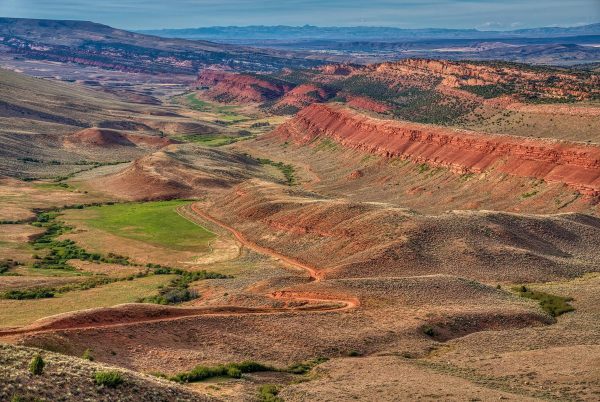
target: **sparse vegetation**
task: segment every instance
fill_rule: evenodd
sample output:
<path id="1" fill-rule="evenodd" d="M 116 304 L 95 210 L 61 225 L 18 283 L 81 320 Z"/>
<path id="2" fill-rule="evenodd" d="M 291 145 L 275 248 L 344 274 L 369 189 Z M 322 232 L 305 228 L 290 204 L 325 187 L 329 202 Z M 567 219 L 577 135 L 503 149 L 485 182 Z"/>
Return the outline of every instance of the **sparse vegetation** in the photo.
<path id="1" fill-rule="evenodd" d="M 507 84 L 493 84 L 489 85 L 469 85 L 461 86 L 460 89 L 473 93 L 486 99 L 494 98 L 500 96 L 514 94 L 516 91 L 514 86 Z"/>
<path id="2" fill-rule="evenodd" d="M 248 140 L 254 138 L 248 131 L 248 134 L 242 134 L 238 137 L 234 137 L 222 135 L 213 135 L 191 134 L 183 135 L 174 138 L 181 141 L 186 142 L 190 142 L 197 143 L 211 147 L 218 147 L 235 143 L 239 141 Z"/>
<path id="3" fill-rule="evenodd" d="M 263 158 L 257 158 L 258 162 L 263 165 L 268 165 L 273 166 L 280 170 L 284 176 L 288 185 L 291 186 L 296 184 L 295 170 L 292 164 L 285 164 L 282 162 L 276 162 L 269 159 Z"/>
<path id="4" fill-rule="evenodd" d="M 567 297 L 562 297 L 531 289 L 524 285 L 513 289 L 519 294 L 519 296 L 535 300 L 539 302 L 542 309 L 554 317 L 560 316 L 565 313 L 570 312 L 575 310 L 573 306 L 568 303 L 574 299 Z"/>
<path id="5" fill-rule="evenodd" d="M 436 335 L 436 331 L 435 330 L 432 326 L 428 325 L 426 325 L 422 327 L 422 332 L 426 335 L 430 337 L 434 337 Z"/>
<path id="6" fill-rule="evenodd" d="M 82 359 L 90 361 L 94 361 L 95 360 L 92 352 L 91 349 L 86 349 L 83 353 L 82 355 Z"/>
<path id="7" fill-rule="evenodd" d="M 23 265 L 19 262 L 15 261 L 11 259 L 7 259 L 3 260 L 0 260 L 0 275 L 3 275 L 8 273 L 10 269 L 11 269 L 20 265 Z"/>
<path id="8" fill-rule="evenodd" d="M 323 363 L 329 360 L 328 358 L 324 357 L 319 357 L 303 362 L 294 364 L 289 367 L 284 371 L 294 374 L 306 374 L 311 370 L 318 365 Z"/>
<path id="9" fill-rule="evenodd" d="M 47 254 L 38 260 L 33 264 L 34 268 L 45 269 L 52 269 L 73 270 L 74 268 L 68 264 L 68 260 L 75 259 L 85 261 L 111 263 L 123 265 L 131 265 L 129 258 L 112 253 L 105 256 L 98 253 L 90 253 L 76 245 L 74 241 L 68 239 L 64 240 L 56 240 L 57 237 L 65 233 L 69 232 L 72 228 L 57 220 L 58 210 L 53 211 L 39 212 L 35 221 L 31 224 L 34 226 L 45 228 L 45 232 L 31 242 L 35 250 L 48 250 Z M 72 208 L 83 209 L 82 205 L 77 205 Z"/>
<path id="10" fill-rule="evenodd" d="M 182 303 L 186 301 L 192 300 L 198 297 L 197 291 L 189 289 L 189 285 L 196 281 L 206 279 L 224 279 L 229 277 L 218 273 L 203 271 L 197 271 L 191 272 L 173 268 L 161 266 L 156 264 L 148 264 L 147 266 L 151 268 L 155 268 L 154 274 L 176 274 L 177 276 L 168 286 L 160 287 L 158 295 L 141 299 L 138 302 L 152 303 L 165 305 Z"/>
<path id="11" fill-rule="evenodd" d="M 521 197 L 525 199 L 525 198 L 529 198 L 534 196 L 539 192 L 536 190 L 532 190 L 532 191 L 522 194 Z"/>
<path id="12" fill-rule="evenodd" d="M 332 140 L 328 138 L 324 138 L 316 145 L 316 149 L 320 151 L 332 151 L 337 149 L 338 148 L 338 144 Z"/>
<path id="13" fill-rule="evenodd" d="M 111 388 L 115 388 L 122 384 L 123 384 L 124 380 L 122 374 L 117 371 L 100 371 L 94 374 L 94 379 L 97 386 L 103 386 Z"/>

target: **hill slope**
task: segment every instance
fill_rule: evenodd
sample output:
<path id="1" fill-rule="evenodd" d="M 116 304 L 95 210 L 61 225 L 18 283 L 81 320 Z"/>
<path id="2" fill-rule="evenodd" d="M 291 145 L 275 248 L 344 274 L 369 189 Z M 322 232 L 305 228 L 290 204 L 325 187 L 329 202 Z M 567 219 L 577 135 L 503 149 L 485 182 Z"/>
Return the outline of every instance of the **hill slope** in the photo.
<path id="1" fill-rule="evenodd" d="M 38 20 L 32 19 L 0 18 L 0 41 L 4 51 L 26 58 L 70 62 L 126 71 L 161 73 L 195 74 L 200 66 L 219 64 L 234 68 L 238 65 L 243 65 L 245 69 L 265 70 L 287 66 L 310 66 L 319 63 L 316 61 L 304 60 L 303 56 L 283 51 L 260 50 L 236 46 L 218 44 L 205 41 L 191 41 L 180 39 L 167 39 L 115 29 L 108 26 L 84 21 Z"/>

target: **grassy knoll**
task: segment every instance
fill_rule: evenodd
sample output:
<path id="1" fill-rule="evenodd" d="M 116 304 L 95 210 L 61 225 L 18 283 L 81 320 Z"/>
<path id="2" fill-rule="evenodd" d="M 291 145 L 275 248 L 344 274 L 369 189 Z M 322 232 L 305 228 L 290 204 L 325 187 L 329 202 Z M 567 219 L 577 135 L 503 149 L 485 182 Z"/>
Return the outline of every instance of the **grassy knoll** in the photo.
<path id="1" fill-rule="evenodd" d="M 233 137 L 222 135 L 213 136 L 215 135 L 190 134 L 174 137 L 175 139 L 186 142 L 192 142 L 211 147 L 217 147 L 234 143 L 240 141 L 255 138 L 255 136 L 247 136 Z"/>
<path id="2" fill-rule="evenodd" d="M 153 275 L 130 281 L 121 281 L 85 290 L 68 292 L 48 299 L 18 300 L 0 300 L 0 327 L 6 327 L 26 325 L 38 319 L 52 315 L 90 308 L 111 306 L 124 303 L 135 302 L 139 299 L 154 296 L 160 287 L 165 285 L 174 279 L 176 275 Z"/>
<path id="3" fill-rule="evenodd" d="M 558 296 L 539 291 L 533 290 L 525 286 L 521 286 L 513 289 L 518 292 L 519 296 L 535 300 L 539 302 L 542 309 L 554 317 L 556 317 L 565 313 L 575 310 L 573 306 L 568 303 L 574 299 L 571 298 Z"/>
<path id="4" fill-rule="evenodd" d="M 87 208 L 83 219 L 87 225 L 97 229 L 106 231 L 117 236 L 133 239 L 176 250 L 187 251 L 193 251 L 205 248 L 209 240 L 215 237 L 214 233 L 195 224 L 178 215 L 175 209 L 179 206 L 184 205 L 187 201 L 160 201 L 156 202 L 118 204 Z M 89 210 L 89 217 L 85 216 Z"/>
<path id="5" fill-rule="evenodd" d="M 217 115 L 217 122 L 224 124 L 232 124 L 252 119 L 250 117 L 238 113 L 240 106 L 230 105 L 221 105 L 199 99 L 198 99 L 194 93 L 185 96 L 185 104 L 192 109 L 202 112 L 208 112 Z"/>

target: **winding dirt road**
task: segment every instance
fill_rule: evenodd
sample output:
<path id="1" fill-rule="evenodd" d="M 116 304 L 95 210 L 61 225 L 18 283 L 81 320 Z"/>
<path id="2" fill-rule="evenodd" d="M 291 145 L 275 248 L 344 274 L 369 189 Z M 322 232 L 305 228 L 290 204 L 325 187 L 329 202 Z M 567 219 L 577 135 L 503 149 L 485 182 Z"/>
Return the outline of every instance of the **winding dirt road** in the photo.
<path id="1" fill-rule="evenodd" d="M 227 316 L 251 314 L 255 315 L 266 314 L 281 314 L 293 312 L 302 312 L 321 313 L 353 309 L 359 306 L 361 302 L 356 298 L 341 298 L 333 296 L 282 290 L 267 294 L 269 298 L 288 301 L 322 303 L 318 305 L 301 305 L 297 307 L 288 307 L 256 308 L 231 306 L 203 307 L 198 308 L 157 306 L 146 305 L 146 310 L 135 304 L 87 310 L 63 314 L 53 317 L 44 318 L 42 322 L 38 322 L 24 327 L 0 330 L 0 338 L 8 338 L 20 335 L 58 331 L 81 330 L 120 327 L 139 324 L 172 321 L 201 316 Z M 205 227 L 202 220 L 210 222 L 228 232 L 239 242 L 244 246 L 256 252 L 273 258 L 292 268 L 307 272 L 311 281 L 318 282 L 323 279 L 323 274 L 318 269 L 266 247 L 261 246 L 249 240 L 239 231 L 204 212 L 197 203 L 193 203 L 178 207 L 177 211 L 179 215 L 200 226 Z"/>

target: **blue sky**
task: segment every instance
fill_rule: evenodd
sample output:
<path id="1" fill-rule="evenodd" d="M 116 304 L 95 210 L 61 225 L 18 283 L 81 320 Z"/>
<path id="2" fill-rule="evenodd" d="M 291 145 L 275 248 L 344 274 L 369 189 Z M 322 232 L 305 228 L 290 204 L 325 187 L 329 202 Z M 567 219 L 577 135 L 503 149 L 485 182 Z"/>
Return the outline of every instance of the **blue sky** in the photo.
<path id="1" fill-rule="evenodd" d="M 353 25 L 392 26 L 406 28 L 436 27 L 494 29 L 498 30 L 545 26 L 569 26 L 600 22 L 600 0 L 281 0 L 49 0 L 0 0 L 0 16 L 15 17 L 89 20 L 127 29 L 162 28 L 181 28 L 220 25 L 290 25 L 349 26 Z"/>

